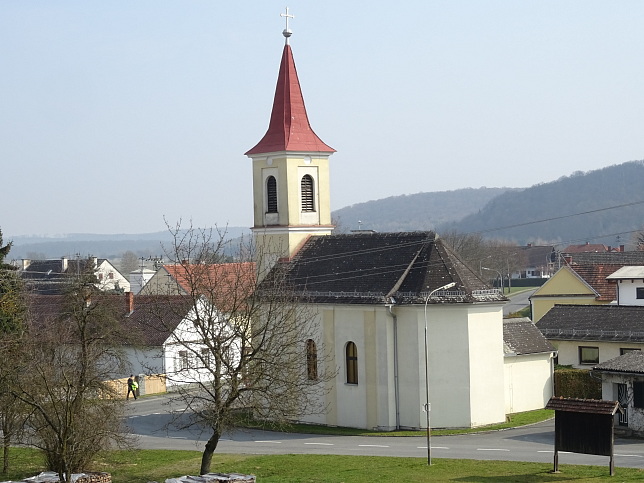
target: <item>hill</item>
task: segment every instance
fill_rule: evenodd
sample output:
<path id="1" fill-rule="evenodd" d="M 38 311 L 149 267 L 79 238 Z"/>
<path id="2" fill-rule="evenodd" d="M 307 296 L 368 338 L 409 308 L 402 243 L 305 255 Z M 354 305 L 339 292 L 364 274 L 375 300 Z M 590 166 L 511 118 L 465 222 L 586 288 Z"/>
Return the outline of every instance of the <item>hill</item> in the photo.
<path id="1" fill-rule="evenodd" d="M 470 214 L 474 214 L 489 201 L 502 194 L 509 191 L 516 191 L 509 188 L 487 188 L 483 187 L 478 189 L 468 188 L 450 191 L 420 193 L 409 195 L 394 196 L 383 199 L 356 204 L 334 211 L 332 216 L 340 231 L 347 231 L 359 229 L 366 229 L 384 232 L 427 230 L 434 230 L 438 226 L 447 222 L 457 221 Z"/>
<path id="2" fill-rule="evenodd" d="M 536 185 L 521 191 L 508 191 L 491 200 L 478 212 L 467 216 L 458 221 L 443 223 L 438 231 L 454 230 L 465 233 L 482 232 L 486 237 L 513 240 L 520 244 L 545 242 L 566 245 L 573 243 L 593 242 L 609 245 L 628 244 L 634 231 L 641 229 L 644 224 L 644 161 L 634 161 L 587 172 L 576 172 L 569 176 L 564 176 L 553 182 Z"/>

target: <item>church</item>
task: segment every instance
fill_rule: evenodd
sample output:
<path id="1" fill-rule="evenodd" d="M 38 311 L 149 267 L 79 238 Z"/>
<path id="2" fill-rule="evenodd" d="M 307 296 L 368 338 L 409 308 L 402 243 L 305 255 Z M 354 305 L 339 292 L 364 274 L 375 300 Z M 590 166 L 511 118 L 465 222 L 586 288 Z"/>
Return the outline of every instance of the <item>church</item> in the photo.
<path id="1" fill-rule="evenodd" d="M 301 416 L 303 422 L 383 430 L 426 427 L 431 414 L 431 427 L 473 427 L 505 421 L 507 413 L 543 408 L 552 394 L 552 349 L 532 324 L 504 324 L 502 310 L 507 298 L 489 286 L 432 232 L 334 234 L 331 218 L 329 161 L 335 150 L 320 139 L 310 126 L 293 57 L 287 20 L 284 45 L 268 131 L 246 154 L 252 161 L 254 219 L 253 233 L 257 245 L 267 248 L 272 255 L 260 263 L 259 270 L 283 270 L 289 283 L 313 309 L 320 339 L 305 341 L 310 379 L 314 379 L 317 347 L 330 351 L 335 377 L 329 383 L 326 399 L 328 410 L 323 416 Z M 522 340 L 519 350 L 507 341 Z"/>

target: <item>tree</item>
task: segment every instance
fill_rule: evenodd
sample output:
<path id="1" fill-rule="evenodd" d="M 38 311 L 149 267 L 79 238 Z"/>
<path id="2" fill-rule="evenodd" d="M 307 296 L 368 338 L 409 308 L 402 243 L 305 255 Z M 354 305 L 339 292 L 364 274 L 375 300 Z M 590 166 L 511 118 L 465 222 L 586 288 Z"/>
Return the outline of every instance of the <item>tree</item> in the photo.
<path id="1" fill-rule="evenodd" d="M 19 440 L 24 426 L 24 422 L 27 412 L 25 407 L 12 393 L 12 388 L 17 387 L 19 376 L 19 366 L 23 356 L 21 344 L 24 334 L 24 325 L 26 313 L 25 295 L 24 286 L 14 267 L 3 262 L 8 254 L 12 244 L 2 245 L 2 234 L 0 230 L 0 359 L 2 363 L 0 367 L 0 429 L 2 433 L 2 473 L 6 474 L 9 468 L 9 454 L 12 444 Z"/>
<path id="2" fill-rule="evenodd" d="M 132 272 L 139 268 L 139 259 L 133 251 L 128 250 L 121 255 L 120 264 L 120 270 L 123 275 L 127 277 Z"/>
<path id="3" fill-rule="evenodd" d="M 190 384 L 179 385 L 175 398 L 181 400 L 189 417 L 189 423 L 207 427 L 211 435 L 203 451 L 200 474 L 208 473 L 221 435 L 239 421 L 240 413 L 278 424 L 309 414 L 319 414 L 325 411 L 325 384 L 336 372 L 325 353 L 312 312 L 297 300 L 277 273 L 267 278 L 256 272 L 262 254 L 253 245 L 241 242 L 235 262 L 226 264 L 190 263 L 191 260 L 221 260 L 220 254 L 228 250 L 223 235 L 217 231 L 194 229 L 182 230 L 178 226 L 171 230 L 174 242 L 165 255 L 180 266 L 183 276 L 179 277 L 183 290 L 179 290 L 190 308 L 190 320 L 184 331 L 174 332 L 172 342 L 180 347 L 173 370 L 168 369 L 168 379 Z M 170 310 L 169 306 L 160 310 L 158 320 Z M 317 341 L 314 355 L 309 341 Z M 313 359 L 317 367 L 312 371 Z"/>
<path id="4" fill-rule="evenodd" d="M 28 322 L 27 334 L 22 341 L 23 360 L 20 369 L 22 380 L 18 386 L 12 388 L 12 394 L 30 408 L 28 423 L 32 433 L 32 444 L 43 451 L 49 468 L 58 472 L 61 481 L 70 481 L 71 474 L 85 468 L 96 454 L 112 445 L 127 445 L 128 441 L 123 427 L 124 402 L 107 382 L 114 374 L 126 371 L 123 354 L 120 350 L 125 339 L 119 315 L 123 313 L 119 297 L 99 294 L 94 286 L 96 282 L 93 263 L 88 259 L 84 271 L 70 279 L 67 295 L 34 297 L 30 307 L 32 316 Z"/>

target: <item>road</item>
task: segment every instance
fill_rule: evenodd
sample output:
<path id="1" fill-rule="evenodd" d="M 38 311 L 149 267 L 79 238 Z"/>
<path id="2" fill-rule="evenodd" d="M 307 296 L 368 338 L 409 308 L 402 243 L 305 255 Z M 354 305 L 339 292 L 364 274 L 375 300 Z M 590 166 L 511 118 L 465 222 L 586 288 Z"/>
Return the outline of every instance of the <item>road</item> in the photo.
<path id="1" fill-rule="evenodd" d="M 224 453 L 253 454 L 316 454 L 389 456 L 427 458 L 426 437 L 401 437 L 339 436 L 294 434 L 252 430 L 235 430 L 221 439 L 217 451 Z M 485 460 L 528 461 L 532 462 L 553 463 L 554 445 L 554 421 L 550 420 L 536 425 L 501 431 L 495 431 L 465 435 L 435 436 L 431 438 L 431 458 L 451 458 Z M 130 416 L 127 423 L 139 437 L 139 446 L 145 449 L 177 449 L 201 451 L 210 434 L 195 430 L 163 429 L 171 420 L 170 408 L 164 405 L 165 397 L 149 397 L 130 402 Z M 644 440 L 615 438 L 615 467 L 644 468 Z M 559 464 L 575 464 L 608 466 L 609 457 L 567 453 L 560 453 Z"/>
<path id="2" fill-rule="evenodd" d="M 518 293 L 509 297 L 509 302 L 504 306 L 503 311 L 503 316 L 519 311 L 525 307 L 530 305 L 529 297 L 537 290 L 535 289 L 531 289 L 526 291 Z"/>

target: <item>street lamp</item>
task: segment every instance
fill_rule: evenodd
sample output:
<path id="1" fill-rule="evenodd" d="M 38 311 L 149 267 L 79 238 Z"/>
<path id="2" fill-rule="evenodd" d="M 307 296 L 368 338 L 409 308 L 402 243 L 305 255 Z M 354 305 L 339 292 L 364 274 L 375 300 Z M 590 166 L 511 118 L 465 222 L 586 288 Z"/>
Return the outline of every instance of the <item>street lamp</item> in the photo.
<path id="1" fill-rule="evenodd" d="M 499 276 L 500 280 L 500 286 L 502 294 L 504 293 L 504 287 L 503 280 L 503 276 L 499 270 L 489 268 L 485 267 L 480 267 L 483 269 L 492 271 L 496 272 Z"/>
<path id="2" fill-rule="evenodd" d="M 426 432 L 427 438 L 427 457 L 428 465 L 431 465 L 431 453 L 430 418 L 429 388 L 428 375 L 428 330 L 427 307 L 429 300 L 433 294 L 439 291 L 448 289 L 456 285 L 454 281 L 431 291 L 427 296 L 425 300 L 424 309 L 425 333 L 424 341 L 425 359 L 425 370 L 426 402 L 425 406 L 426 418 L 426 424 L 427 428 Z"/>

